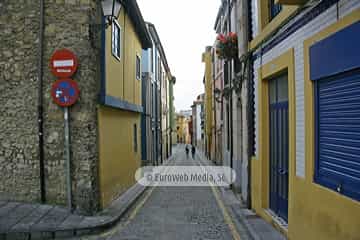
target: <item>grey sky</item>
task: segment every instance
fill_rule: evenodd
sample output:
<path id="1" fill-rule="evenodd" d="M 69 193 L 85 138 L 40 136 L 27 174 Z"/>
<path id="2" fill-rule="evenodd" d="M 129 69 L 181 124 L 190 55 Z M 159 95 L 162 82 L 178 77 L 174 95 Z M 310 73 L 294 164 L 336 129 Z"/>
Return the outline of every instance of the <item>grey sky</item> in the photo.
<path id="1" fill-rule="evenodd" d="M 157 30 L 166 53 L 167 59 L 172 73 L 177 79 L 175 87 L 175 105 L 176 111 L 189 109 L 196 97 L 205 90 L 202 81 L 204 74 L 204 65 L 201 61 L 202 54 L 205 50 L 205 47 L 214 43 L 216 35 L 213 29 L 216 17 L 220 4 L 220 0 L 137 0 L 139 6 L 145 20 L 154 24 Z"/>

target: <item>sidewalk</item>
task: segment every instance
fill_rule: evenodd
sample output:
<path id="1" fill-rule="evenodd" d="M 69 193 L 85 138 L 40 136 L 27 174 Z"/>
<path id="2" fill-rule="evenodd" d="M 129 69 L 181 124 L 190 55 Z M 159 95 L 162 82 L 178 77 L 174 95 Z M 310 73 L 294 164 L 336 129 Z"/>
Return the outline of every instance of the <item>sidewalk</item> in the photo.
<path id="1" fill-rule="evenodd" d="M 223 187 L 218 187 L 221 197 L 233 220 L 240 234 L 245 231 L 254 240 L 286 240 L 286 237 L 279 232 L 269 223 L 264 220 L 251 210 L 247 208 L 231 189 Z M 214 165 L 213 163 L 206 159 L 205 155 L 202 152 L 196 151 L 199 158 L 203 165 Z"/>
<path id="2" fill-rule="evenodd" d="M 57 206 L 0 201 L 0 240 L 21 240 L 48 239 L 77 236 L 85 234 L 100 232 L 112 226 L 122 218 L 125 213 L 140 196 L 145 191 L 146 187 L 136 184 L 123 194 L 108 207 L 98 214 L 94 216 L 83 216 L 71 213 L 65 208 Z"/>
<path id="3" fill-rule="evenodd" d="M 78 236 L 93 233 L 97 233 L 105 230 L 115 225 L 124 215 L 127 211 L 136 201 L 147 188 L 139 184 L 135 184 L 124 193 L 117 199 L 112 202 L 110 206 L 105 209 L 94 216 L 84 216 L 76 214 L 72 214 L 64 207 L 48 205 L 5 201 L 0 201 L 0 240 L 22 240 L 51 239 Z M 173 159 L 175 153 L 163 162 L 163 166 Z"/>

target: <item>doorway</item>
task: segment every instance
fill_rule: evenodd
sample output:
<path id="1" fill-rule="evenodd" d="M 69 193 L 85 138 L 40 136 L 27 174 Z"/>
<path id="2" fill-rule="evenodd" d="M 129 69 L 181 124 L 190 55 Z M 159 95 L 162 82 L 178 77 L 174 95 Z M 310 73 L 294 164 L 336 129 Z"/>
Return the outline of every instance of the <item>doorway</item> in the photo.
<path id="1" fill-rule="evenodd" d="M 270 187 L 269 191 L 270 197 L 270 208 L 273 212 L 287 221 L 288 217 L 288 197 L 289 175 L 289 132 L 288 109 L 288 84 L 287 73 L 286 73 L 269 80 L 269 118 L 270 148 L 269 155 L 270 153 L 269 175 Z"/>

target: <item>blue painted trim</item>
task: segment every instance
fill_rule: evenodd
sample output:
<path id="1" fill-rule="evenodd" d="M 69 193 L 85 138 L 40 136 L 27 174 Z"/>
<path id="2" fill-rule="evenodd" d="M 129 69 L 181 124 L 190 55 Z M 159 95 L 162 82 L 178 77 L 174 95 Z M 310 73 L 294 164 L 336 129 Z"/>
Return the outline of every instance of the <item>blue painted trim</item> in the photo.
<path id="1" fill-rule="evenodd" d="M 149 80 L 143 74 L 142 79 L 142 100 L 143 112 L 141 116 L 141 152 L 142 160 L 144 161 L 148 160 L 147 157 L 147 151 L 148 151 L 146 142 L 147 136 L 146 138 L 146 133 L 148 130 L 146 124 L 147 113 L 146 102 L 146 93 L 148 89 L 147 88 L 147 82 L 145 81 Z"/>
<path id="2" fill-rule="evenodd" d="M 340 0 L 326 0 L 328 1 L 323 1 L 316 6 L 314 8 L 299 19 L 290 26 L 281 34 L 276 37 L 265 45 L 263 46 L 262 53 L 263 55 L 269 51 L 292 34 L 303 27 L 308 23 L 317 17 L 322 13 L 335 4 Z M 260 51 L 254 53 L 253 60 L 255 60 L 260 57 Z"/>
<path id="3" fill-rule="evenodd" d="M 147 153 L 146 136 L 146 130 L 147 132 L 146 123 L 146 115 L 143 113 L 141 116 L 141 152 L 142 160 L 144 161 L 148 160 L 147 157 Z"/>
<path id="4" fill-rule="evenodd" d="M 123 110 L 133 112 L 142 113 L 143 111 L 143 107 L 139 105 L 134 104 L 118 98 L 112 96 L 106 95 L 101 95 L 100 98 L 100 103 L 106 106 L 107 106 Z"/>
<path id="5" fill-rule="evenodd" d="M 105 18 L 103 15 L 102 19 L 101 28 L 101 67 L 100 65 L 101 70 L 101 74 L 100 91 L 100 96 L 105 96 L 106 94 L 106 36 L 105 32 L 106 28 Z"/>
<path id="6" fill-rule="evenodd" d="M 360 67 L 360 48 L 355 46 L 354 43 L 360 43 L 360 21 L 359 21 L 347 27 L 316 43 L 310 47 L 310 80 L 317 80 L 346 71 L 348 71 Z"/>
<path id="7" fill-rule="evenodd" d="M 319 122 L 319 114 L 318 97 L 319 93 L 318 86 L 318 82 L 315 82 L 314 89 L 314 103 L 315 105 L 314 107 L 315 113 L 314 112 L 315 119 L 314 125 L 315 124 L 314 132 L 315 131 L 314 135 L 315 139 L 315 147 L 314 151 L 315 157 L 314 155 L 315 162 L 315 166 L 314 181 L 317 182 L 318 182 L 319 176 L 319 160 L 318 162 L 319 156 L 319 150 L 318 152 L 319 146 Z"/>

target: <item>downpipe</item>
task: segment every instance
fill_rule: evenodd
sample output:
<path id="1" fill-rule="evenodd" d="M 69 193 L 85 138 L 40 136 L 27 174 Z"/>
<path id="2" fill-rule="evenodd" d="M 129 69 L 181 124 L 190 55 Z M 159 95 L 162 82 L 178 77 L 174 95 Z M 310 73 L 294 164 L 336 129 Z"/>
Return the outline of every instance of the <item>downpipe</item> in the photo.
<path id="1" fill-rule="evenodd" d="M 38 54 L 38 126 L 39 150 L 38 148 L 39 154 L 39 165 L 40 187 L 40 194 L 41 202 L 44 203 L 46 202 L 46 196 L 44 166 L 44 150 L 43 127 L 43 72 L 43 54 L 44 50 L 43 48 L 44 26 L 44 0 L 40 0 L 39 9 L 40 7 L 40 17 L 39 32 L 38 36 L 39 40 L 38 47 L 39 51 Z"/>

